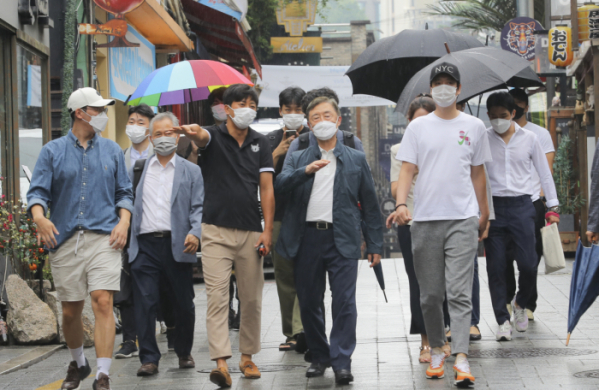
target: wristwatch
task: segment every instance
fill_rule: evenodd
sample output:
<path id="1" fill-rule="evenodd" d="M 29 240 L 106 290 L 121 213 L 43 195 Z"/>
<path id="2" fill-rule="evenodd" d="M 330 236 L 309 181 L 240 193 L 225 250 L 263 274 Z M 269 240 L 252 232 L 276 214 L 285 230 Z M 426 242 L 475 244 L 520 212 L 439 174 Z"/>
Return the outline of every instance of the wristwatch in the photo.
<path id="1" fill-rule="evenodd" d="M 549 208 L 548 211 L 558 213 L 558 214 L 560 213 L 560 209 L 559 206 L 556 206 Z"/>

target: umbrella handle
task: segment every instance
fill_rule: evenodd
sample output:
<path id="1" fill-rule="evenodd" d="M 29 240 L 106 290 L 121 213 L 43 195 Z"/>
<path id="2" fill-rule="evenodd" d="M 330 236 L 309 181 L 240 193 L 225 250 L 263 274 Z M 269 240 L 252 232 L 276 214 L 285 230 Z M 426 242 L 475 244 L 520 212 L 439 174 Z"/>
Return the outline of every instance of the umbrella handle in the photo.
<path id="1" fill-rule="evenodd" d="M 444 43 L 447 53 L 449 54 L 451 53 L 449 48 L 447 42 Z"/>
<path id="2" fill-rule="evenodd" d="M 569 344 L 569 340 L 570 340 L 571 333 L 568 333 L 567 335 L 566 346 L 570 345 Z"/>

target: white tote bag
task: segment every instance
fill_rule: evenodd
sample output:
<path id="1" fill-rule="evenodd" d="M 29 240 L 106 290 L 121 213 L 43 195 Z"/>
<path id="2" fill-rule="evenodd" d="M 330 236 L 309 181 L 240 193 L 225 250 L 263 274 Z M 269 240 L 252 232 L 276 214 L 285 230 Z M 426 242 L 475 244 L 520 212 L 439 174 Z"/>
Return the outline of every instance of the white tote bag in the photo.
<path id="1" fill-rule="evenodd" d="M 543 246 L 543 255 L 545 262 L 545 274 L 549 274 L 553 272 L 557 271 L 566 267 L 565 258 L 558 229 L 557 224 L 552 224 L 542 228 L 541 231 Z"/>

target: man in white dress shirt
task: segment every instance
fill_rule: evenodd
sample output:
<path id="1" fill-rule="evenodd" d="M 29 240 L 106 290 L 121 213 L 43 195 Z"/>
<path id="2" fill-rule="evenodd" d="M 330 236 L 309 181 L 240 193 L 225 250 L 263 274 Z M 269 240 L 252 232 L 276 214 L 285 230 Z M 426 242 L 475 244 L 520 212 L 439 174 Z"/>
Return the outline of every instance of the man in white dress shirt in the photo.
<path id="1" fill-rule="evenodd" d="M 160 295 L 159 286 L 165 288 L 170 301 L 174 306 L 177 333 L 174 342 L 174 348 L 179 358 L 179 368 L 192 368 L 196 366 L 191 355 L 195 321 L 194 293 L 192 275 L 192 265 L 197 262 L 196 253 L 201 235 L 201 227 L 204 193 L 202 174 L 198 166 L 175 154 L 179 137 L 172 129 L 179 124 L 172 112 L 157 114 L 150 124 L 150 136 L 156 154 L 146 162 L 136 193 L 129 251 L 133 281 L 136 324 L 140 350 L 139 356 L 142 366 L 137 372 L 137 376 L 149 376 L 157 373 L 161 355 L 156 343 L 155 324 Z M 160 286 L 161 279 L 167 282 Z"/>
<path id="2" fill-rule="evenodd" d="M 520 127 L 531 131 L 537 135 L 539 142 L 548 162 L 550 170 L 553 174 L 553 163 L 555 154 L 555 150 L 552 138 L 548 130 L 531 122 L 527 121 L 526 115 L 529 110 L 529 99 L 527 94 L 523 89 L 517 88 L 510 90 L 510 94 L 514 99 L 516 106 L 516 113 L 514 120 Z M 543 253 L 543 247 L 541 229 L 545 224 L 545 214 L 547 211 L 546 207 L 540 179 L 536 171 L 532 171 L 532 176 L 534 192 L 531 198 L 536 211 L 535 227 L 536 249 L 538 264 Z M 514 270 L 514 253 L 515 245 L 511 241 L 507 247 L 507 255 L 509 259 L 506 265 L 507 301 L 511 302 L 516 293 L 517 287 Z M 534 320 L 534 313 L 538 296 L 536 282 L 528 302 L 526 311 L 529 320 Z M 508 305 L 511 312 L 511 304 Z"/>
<path id="3" fill-rule="evenodd" d="M 559 211 L 556 191 L 547 160 L 536 135 L 520 127 L 513 119 L 516 113 L 514 100 L 508 92 L 497 92 L 488 97 L 487 103 L 488 113 L 492 126 L 487 131 L 493 161 L 486 163 L 492 190 L 496 218 L 491 224 L 488 237 L 485 241 L 489 286 L 495 315 L 499 328 L 495 338 L 499 341 L 511 341 L 512 328 L 507 307 L 505 275 L 506 260 L 506 241 L 511 240 L 515 247 L 515 256 L 520 273 L 519 278 L 519 291 L 511 303 L 514 315 L 514 325 L 517 331 L 524 332 L 528 326 L 528 318 L 525 310 L 536 282 L 538 261 L 535 251 L 535 224 L 536 212 L 531 198 L 535 193 L 531 174 L 536 171 L 539 176 L 547 198 L 547 205 L 550 211 L 547 215 L 547 221 L 551 223 L 559 222 Z"/>

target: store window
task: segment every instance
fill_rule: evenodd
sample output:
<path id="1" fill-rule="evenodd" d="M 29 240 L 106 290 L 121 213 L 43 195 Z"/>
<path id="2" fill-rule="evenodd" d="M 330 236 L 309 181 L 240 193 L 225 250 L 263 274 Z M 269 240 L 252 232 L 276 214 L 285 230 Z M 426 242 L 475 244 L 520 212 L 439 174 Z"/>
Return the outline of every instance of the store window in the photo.
<path id="1" fill-rule="evenodd" d="M 20 165 L 19 169 L 20 175 L 20 189 L 21 199 L 25 202 L 27 192 L 29 188 L 31 175 L 40 152 L 43 145 L 42 108 L 43 97 L 42 90 L 42 73 L 43 65 L 41 57 L 20 46 L 17 46 L 17 79 L 18 95 L 19 151 Z"/>

